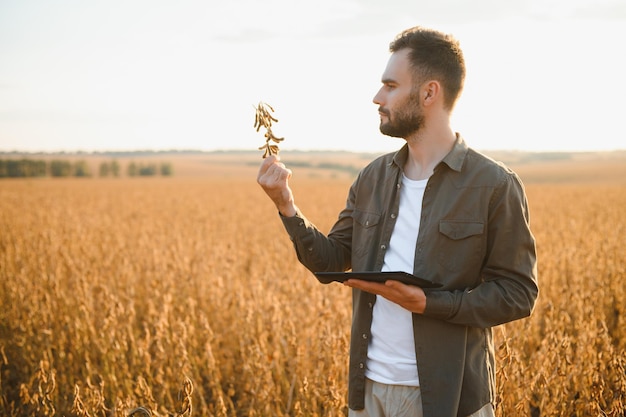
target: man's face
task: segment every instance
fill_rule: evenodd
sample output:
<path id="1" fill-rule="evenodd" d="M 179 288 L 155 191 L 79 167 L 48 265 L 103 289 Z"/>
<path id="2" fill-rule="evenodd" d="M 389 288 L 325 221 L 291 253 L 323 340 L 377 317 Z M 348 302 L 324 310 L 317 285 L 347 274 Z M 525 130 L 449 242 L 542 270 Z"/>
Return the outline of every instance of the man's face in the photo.
<path id="1" fill-rule="evenodd" d="M 418 89 L 414 88 L 413 77 L 408 58 L 408 48 L 393 53 L 383 74 L 382 81 L 383 85 L 374 98 L 374 103 L 379 105 L 380 123 L 380 132 L 391 137 L 407 138 L 421 129 L 424 124 L 424 117 L 419 98 Z"/>

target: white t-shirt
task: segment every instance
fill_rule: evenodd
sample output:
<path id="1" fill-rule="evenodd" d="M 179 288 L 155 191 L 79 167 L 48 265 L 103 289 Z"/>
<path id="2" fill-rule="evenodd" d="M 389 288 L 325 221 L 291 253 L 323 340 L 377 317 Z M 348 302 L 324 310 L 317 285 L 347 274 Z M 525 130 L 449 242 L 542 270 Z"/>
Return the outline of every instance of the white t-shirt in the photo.
<path id="1" fill-rule="evenodd" d="M 416 362 L 412 318 L 412 312 L 378 295 L 373 310 L 373 317 L 366 373 L 365 374 L 369 379 L 382 383 L 396 385 L 419 386 L 419 381 Z M 413 181 L 403 175 L 400 193 L 399 213 L 384 260 L 382 271 L 401 271 L 413 273 L 415 251 L 420 223 L 423 195 L 428 180 Z"/>

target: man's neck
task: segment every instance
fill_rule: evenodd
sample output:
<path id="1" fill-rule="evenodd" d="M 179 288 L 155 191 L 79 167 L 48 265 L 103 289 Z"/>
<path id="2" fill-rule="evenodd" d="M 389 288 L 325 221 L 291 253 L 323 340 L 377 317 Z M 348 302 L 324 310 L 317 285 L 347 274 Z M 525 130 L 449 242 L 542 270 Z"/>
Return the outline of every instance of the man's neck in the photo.
<path id="1" fill-rule="evenodd" d="M 416 180 L 421 180 L 429 178 L 437 165 L 452 149 L 456 140 L 456 134 L 448 124 L 445 128 L 439 129 L 424 130 L 419 132 L 414 136 L 407 139 L 407 143 L 409 148 L 409 155 L 404 167 L 404 173 L 409 179 Z"/>

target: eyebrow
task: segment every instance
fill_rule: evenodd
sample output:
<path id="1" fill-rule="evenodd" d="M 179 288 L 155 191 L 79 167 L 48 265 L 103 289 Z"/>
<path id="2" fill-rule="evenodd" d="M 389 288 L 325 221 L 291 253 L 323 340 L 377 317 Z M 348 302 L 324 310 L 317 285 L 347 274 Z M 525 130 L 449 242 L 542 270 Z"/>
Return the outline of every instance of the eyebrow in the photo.
<path id="1" fill-rule="evenodd" d="M 389 78 L 386 78 L 381 80 L 381 82 L 384 84 L 398 84 L 396 80 Z"/>

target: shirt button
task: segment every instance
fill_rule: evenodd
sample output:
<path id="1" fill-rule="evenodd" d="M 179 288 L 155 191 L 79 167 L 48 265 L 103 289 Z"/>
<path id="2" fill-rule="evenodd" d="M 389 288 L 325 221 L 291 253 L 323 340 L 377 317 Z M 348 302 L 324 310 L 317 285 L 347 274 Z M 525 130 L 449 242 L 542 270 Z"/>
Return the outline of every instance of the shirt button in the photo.
<path id="1" fill-rule="evenodd" d="M 304 226 L 304 222 L 300 222 L 299 225 L 300 226 Z"/>
<path id="2" fill-rule="evenodd" d="M 364 364 L 363 363 L 359 363 L 359 368 L 363 369 L 364 368 Z"/>
<path id="3" fill-rule="evenodd" d="M 314 251 L 313 250 L 313 247 L 309 247 L 308 250 L 310 252 Z"/>
<path id="4" fill-rule="evenodd" d="M 396 214 L 394 213 L 392 213 L 391 216 L 392 219 L 395 219 L 396 218 Z"/>
<path id="5" fill-rule="evenodd" d="M 367 339 L 367 334 L 364 334 L 362 335 L 363 339 Z"/>
<path id="6" fill-rule="evenodd" d="M 373 307 L 373 305 L 370 301 L 370 303 L 368 303 L 368 307 L 371 308 Z"/>
<path id="7" fill-rule="evenodd" d="M 386 245 L 384 244 L 382 244 L 381 247 L 382 250 L 385 250 L 386 249 Z"/>

